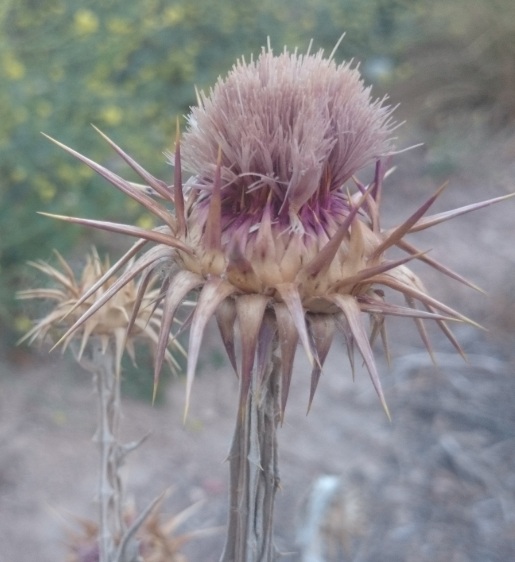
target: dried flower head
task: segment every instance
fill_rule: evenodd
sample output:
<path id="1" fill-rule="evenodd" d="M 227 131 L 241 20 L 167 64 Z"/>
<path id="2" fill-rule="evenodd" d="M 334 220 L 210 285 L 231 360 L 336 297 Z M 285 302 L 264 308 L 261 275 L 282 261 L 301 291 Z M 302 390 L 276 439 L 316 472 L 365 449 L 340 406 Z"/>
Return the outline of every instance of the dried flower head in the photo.
<path id="1" fill-rule="evenodd" d="M 206 537 L 219 531 L 218 527 L 179 533 L 178 529 L 188 520 L 199 507 L 199 503 L 191 505 L 177 514 L 165 519 L 158 510 L 162 502 L 158 502 L 157 506 L 150 513 L 136 533 L 140 562 L 187 562 L 187 557 L 180 552 L 184 546 L 193 540 Z M 68 533 L 68 551 L 67 562 L 99 562 L 100 557 L 98 524 L 88 519 L 76 518 L 78 529 Z M 137 518 L 132 508 L 126 508 L 122 516 L 128 528 L 132 526 Z"/>
<path id="2" fill-rule="evenodd" d="M 37 321 L 30 331 L 20 340 L 29 342 L 49 340 L 55 342 L 89 309 L 96 299 L 90 296 L 83 298 L 96 283 L 101 281 L 100 295 L 104 293 L 116 282 L 116 277 L 109 272 L 111 268 L 108 258 L 102 263 L 96 249 L 92 248 L 91 253 L 87 255 L 85 264 L 79 279 L 71 267 L 56 250 L 55 254 L 61 269 L 54 267 L 43 261 L 28 262 L 34 267 L 50 278 L 56 286 L 48 288 L 39 288 L 20 291 L 17 297 L 21 299 L 45 299 L 56 304 L 46 316 Z M 76 354 L 79 361 L 92 338 L 99 339 L 104 354 L 110 344 L 114 346 L 116 371 L 119 372 L 123 352 L 126 348 L 132 360 L 135 360 L 134 344 L 136 340 L 145 341 L 152 349 L 156 347 L 162 309 L 158 307 L 153 309 L 152 305 L 159 296 L 159 290 L 150 288 L 144 297 L 138 293 L 136 282 L 132 280 L 113 296 L 109 303 L 81 325 L 80 329 L 63 337 L 63 350 L 74 340 L 81 340 Z M 164 359 L 172 370 L 177 370 L 179 366 L 174 356 L 166 349 Z M 133 326 L 130 337 L 126 338 L 130 318 L 136 303 L 138 303 L 138 311 L 132 322 Z M 178 341 L 173 341 L 174 348 L 184 353 Z"/>
<path id="3" fill-rule="evenodd" d="M 390 315 L 414 317 L 426 347 L 431 348 L 422 321 L 432 318 L 461 354 L 462 352 L 446 323 L 450 320 L 470 322 L 463 315 L 430 296 L 419 279 L 405 264 L 418 259 L 447 275 L 471 285 L 455 273 L 418 251 L 404 237 L 502 198 L 423 218 L 441 189 L 397 227 L 382 230 L 380 207 L 386 160 L 393 151 L 391 109 L 381 101 L 372 100 L 356 69 L 323 56 L 323 52 L 303 55 L 286 51 L 276 57 L 269 47 L 255 60 L 238 62 L 225 79 L 220 78 L 212 91 L 198 96 L 198 106 L 191 111 L 182 143 L 177 139 L 173 161 L 175 171 L 173 187 L 153 177 L 111 140 L 104 138 L 145 182 L 145 188 L 129 182 L 69 148 L 64 148 L 155 215 L 164 225 L 152 230 L 99 221 L 67 217 L 61 219 L 114 232 L 125 233 L 140 239 L 112 270 L 131 260 L 148 241 L 156 244 L 140 256 L 113 285 L 104 290 L 94 306 L 69 330 L 68 336 L 143 271 L 144 284 L 167 267 L 162 289 L 163 311 L 156 365 L 156 377 L 161 367 L 172 321 L 180 304 L 192 290 L 199 294 L 191 322 L 187 384 L 188 403 L 202 338 L 208 320 L 215 315 L 230 361 L 241 377 L 243 402 L 253 372 L 262 373 L 275 334 L 278 338 L 282 369 L 282 409 L 286 404 L 295 352 L 299 339 L 308 357 L 312 368 L 310 404 L 336 329 L 344 334 L 351 361 L 354 348 L 360 352 L 376 390 L 386 408 L 370 342 L 380 335 L 385 340 L 384 318 Z M 363 166 L 375 163 L 375 177 L 367 187 L 354 176 Z M 407 306 L 386 302 L 386 290 L 403 295 Z M 406 253 L 406 257 L 392 262 L 385 254 L 394 245 Z M 183 186 L 181 157 L 192 176 Z M 241 363 L 238 369 L 235 348 L 238 325 Z M 370 333 L 364 320 L 367 315 L 371 321 Z"/>

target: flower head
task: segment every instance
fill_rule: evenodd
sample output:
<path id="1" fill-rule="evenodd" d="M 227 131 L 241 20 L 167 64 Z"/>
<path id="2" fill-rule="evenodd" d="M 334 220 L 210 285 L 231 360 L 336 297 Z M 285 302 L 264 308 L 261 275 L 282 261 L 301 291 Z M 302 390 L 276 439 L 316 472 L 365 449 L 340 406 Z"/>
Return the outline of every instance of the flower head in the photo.
<path id="1" fill-rule="evenodd" d="M 43 261 L 29 263 L 47 276 L 55 283 L 55 287 L 30 289 L 18 293 L 19 299 L 45 299 L 56 304 L 46 316 L 37 321 L 30 331 L 20 341 L 33 341 L 57 340 L 90 308 L 95 299 L 90 296 L 83 297 L 94 287 L 100 283 L 99 293 L 103 294 L 115 283 L 116 277 L 109 273 L 110 264 L 107 258 L 102 263 L 96 249 L 92 248 L 91 253 L 87 255 L 86 262 L 79 278 L 59 253 L 55 253 L 61 269 L 56 268 Z M 115 353 L 115 363 L 117 372 L 119 372 L 123 352 L 125 347 L 131 358 L 135 359 L 134 343 L 138 340 L 145 341 L 155 350 L 157 344 L 159 320 L 163 311 L 159 308 L 152 309 L 151 305 L 158 296 L 159 290 L 151 287 L 144 296 L 138 290 L 135 282 L 131 281 L 115 294 L 108 304 L 85 321 L 78 330 L 65 336 L 63 350 L 74 340 L 81 340 L 76 354 L 79 362 L 92 338 L 98 339 L 104 353 L 111 344 Z M 164 358 L 173 370 L 178 369 L 178 363 L 169 350 L 165 350 Z M 130 337 L 126 338 L 127 329 L 130 324 L 134 325 Z M 130 319 L 136 303 L 138 312 Z M 175 349 L 181 350 L 180 345 L 174 341 Z"/>
<path id="2" fill-rule="evenodd" d="M 201 93 L 198 97 L 198 106 L 192 109 L 188 119 L 189 126 L 182 143 L 182 154 L 185 168 L 195 175 L 194 186 L 207 198 L 213 187 L 218 166 L 221 174 L 222 229 L 238 215 L 244 231 L 249 229 L 245 223 L 257 224 L 268 211 L 278 229 L 299 228 L 305 233 L 327 227 L 325 214 L 336 215 L 348 213 L 348 204 L 341 192 L 342 187 L 358 170 L 392 151 L 390 109 L 380 101 L 371 101 L 369 88 L 365 88 L 358 72 L 347 64 L 338 65 L 320 52 L 314 56 L 285 52 L 275 57 L 270 50 L 263 52 L 255 62 L 238 62 L 225 80 L 220 78 L 208 97 Z"/>
<path id="3" fill-rule="evenodd" d="M 182 143 L 177 139 L 173 162 L 175 169 L 173 187 L 153 177 L 111 140 L 104 138 L 147 184 L 137 186 L 67 147 L 60 145 L 154 214 L 164 225 L 150 231 L 131 226 L 62 216 L 67 221 L 131 235 L 140 239 L 116 267 L 128 262 L 149 242 L 155 243 L 97 301 L 69 332 L 80 326 L 142 271 L 144 282 L 166 269 L 162 290 L 163 312 L 155 374 L 162 367 L 164 344 L 178 308 L 192 290 L 199 294 L 191 319 L 187 387 L 188 402 L 203 334 L 209 318 L 216 316 L 228 356 L 242 379 L 242 402 L 253 373 L 262 373 L 274 339 L 278 340 L 282 367 L 282 404 L 285 408 L 297 342 L 302 344 L 312 367 L 310 403 L 335 332 L 343 333 L 351 358 L 355 347 L 360 352 L 375 387 L 386 409 L 370 342 L 380 335 L 386 345 L 384 319 L 391 314 L 414 318 L 426 347 L 431 350 L 423 321 L 433 319 L 461 354 L 461 349 L 447 326 L 447 320 L 468 321 L 464 316 L 430 296 L 419 279 L 405 264 L 418 259 L 447 275 L 471 285 L 455 273 L 417 250 L 404 237 L 497 200 L 492 200 L 424 218 L 441 189 L 400 225 L 384 231 L 380 225 L 380 204 L 387 157 L 393 153 L 391 108 L 371 99 L 355 68 L 324 58 L 323 53 L 301 55 L 285 51 L 277 57 L 268 48 L 255 60 L 238 62 L 225 79 L 219 79 L 212 92 L 198 95 L 198 106 L 191 110 Z M 361 184 L 355 173 L 368 164 L 375 164 L 375 176 L 368 186 Z M 407 257 L 392 261 L 385 254 L 393 245 L 404 251 Z M 387 291 L 403 295 L 406 306 L 386 302 Z M 183 185 L 182 164 L 193 175 Z M 241 366 L 236 361 L 237 338 L 241 352 Z M 367 316 L 372 320 L 369 332 L 363 318 Z"/>

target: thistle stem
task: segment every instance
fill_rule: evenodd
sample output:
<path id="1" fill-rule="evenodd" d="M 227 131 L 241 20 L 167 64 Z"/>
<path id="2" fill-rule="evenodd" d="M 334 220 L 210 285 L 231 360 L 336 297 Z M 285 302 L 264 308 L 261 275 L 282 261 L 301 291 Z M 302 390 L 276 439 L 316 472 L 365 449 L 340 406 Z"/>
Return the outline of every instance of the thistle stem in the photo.
<path id="1" fill-rule="evenodd" d="M 119 471 L 123 455 L 122 447 L 117 440 L 117 435 L 119 430 L 121 409 L 120 390 L 120 382 L 115 372 L 115 364 L 113 352 L 109 348 L 104 352 L 94 347 L 92 363 L 95 367 L 95 379 L 98 397 L 98 417 L 99 423 L 97 437 L 100 450 L 99 501 L 100 520 L 99 535 L 100 562 L 112 562 L 116 548 L 116 544 L 124 533 L 125 529 L 122 510 L 123 496 L 122 484 Z"/>
<path id="2" fill-rule="evenodd" d="M 229 457 L 230 469 L 230 511 L 226 542 L 221 562 L 272 562 L 277 555 L 273 542 L 273 515 L 275 494 L 279 486 L 277 428 L 280 417 L 280 361 L 274 352 L 277 348 L 277 340 L 273 346 L 264 378 L 254 369 L 247 396 L 242 396 L 243 407 L 238 411 L 235 429 Z"/>
<path id="3" fill-rule="evenodd" d="M 92 343 L 90 359 L 75 356 L 81 366 L 92 373 L 97 393 L 98 426 L 94 440 L 99 443 L 100 455 L 100 465 L 98 491 L 99 511 L 99 527 L 98 536 L 99 562 L 137 562 L 141 559 L 139 555 L 139 542 L 135 535 L 156 504 L 157 500 L 151 503 L 135 521 L 128 527 L 123 515 L 124 501 L 124 492 L 120 471 L 127 454 L 139 447 L 146 437 L 134 443 L 122 444 L 118 439 L 121 415 L 121 390 L 120 377 L 116 369 L 116 352 L 110 343 L 104 351 L 99 344 Z"/>

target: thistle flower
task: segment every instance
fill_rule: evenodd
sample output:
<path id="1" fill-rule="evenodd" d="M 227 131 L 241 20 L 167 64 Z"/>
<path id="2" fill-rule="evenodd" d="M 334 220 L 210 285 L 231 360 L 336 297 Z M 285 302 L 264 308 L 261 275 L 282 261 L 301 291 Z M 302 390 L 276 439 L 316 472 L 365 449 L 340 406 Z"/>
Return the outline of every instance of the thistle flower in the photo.
<path id="1" fill-rule="evenodd" d="M 324 57 L 322 52 L 303 55 L 286 50 L 276 57 L 269 47 L 255 60 L 238 62 L 225 79 L 220 78 L 209 94 L 199 93 L 197 106 L 191 110 L 186 131 L 171 160 L 175 168 L 173 187 L 152 176 L 110 139 L 100 134 L 145 183 L 144 187 L 133 184 L 68 147 L 61 146 L 155 215 L 164 225 L 151 230 L 121 224 L 69 217 L 57 217 L 68 221 L 137 237 L 139 242 L 110 270 L 109 275 L 134 257 L 150 241 L 156 245 L 141 255 L 114 284 L 104 289 L 94 305 L 67 331 L 66 339 L 142 272 L 141 287 L 166 270 L 160 297 L 163 308 L 155 370 L 156 378 L 162 365 L 171 325 L 180 304 L 194 290 L 199 296 L 191 318 L 186 404 L 189 400 L 202 338 L 208 320 L 215 315 L 229 359 L 241 378 L 243 403 L 253 371 L 263 373 L 274 333 L 278 336 L 282 375 L 281 407 L 284 413 L 297 343 L 301 342 L 311 365 L 310 405 L 335 331 L 343 333 L 352 363 L 353 349 L 359 350 L 377 392 L 386 409 L 371 342 L 380 335 L 386 347 L 385 318 L 392 315 L 413 318 L 429 353 L 431 349 L 423 321 L 433 319 L 460 354 L 461 348 L 448 327 L 447 321 L 473 322 L 431 296 L 417 276 L 405 264 L 416 259 L 461 282 L 472 284 L 415 248 L 405 237 L 454 217 L 503 199 L 499 198 L 431 216 L 423 217 L 441 192 L 441 188 L 398 227 L 382 230 L 380 205 L 387 161 L 394 152 L 392 110 L 383 100 L 372 100 L 370 89 L 365 88 L 357 70 Z M 375 163 L 375 176 L 368 186 L 356 179 L 358 170 Z M 387 259 L 386 252 L 395 246 L 407 255 L 400 260 Z M 406 302 L 403 306 L 385 300 L 387 291 L 400 294 Z M 242 364 L 238 367 L 235 351 L 238 325 Z M 83 298 L 87 299 L 103 285 L 98 281 Z M 183 184 L 181 163 L 192 176 Z M 137 299 L 131 323 L 140 303 Z M 370 332 L 364 319 L 371 319 Z"/>
<path id="2" fill-rule="evenodd" d="M 156 348 L 162 308 L 150 306 L 159 297 L 159 290 L 151 287 L 144 297 L 138 296 L 137 284 L 134 280 L 124 285 L 123 290 L 117 292 L 108 304 L 82 324 L 80 329 L 63 337 L 63 352 L 73 340 L 80 340 L 77 352 L 78 361 L 82 360 L 84 352 L 92 338 L 99 338 L 103 354 L 113 344 L 116 372 L 119 374 L 123 352 L 126 348 L 131 358 L 135 362 L 135 353 L 134 344 L 136 340 L 146 341 L 152 349 Z M 107 256 L 102 263 L 96 249 L 92 248 L 81 274 L 78 278 L 71 267 L 56 250 L 55 254 L 61 269 L 56 268 L 41 260 L 28 263 L 48 277 L 57 285 L 50 288 L 39 288 L 20 291 L 17 296 L 20 299 L 44 299 L 55 302 L 55 306 L 28 331 L 20 341 L 27 341 L 31 344 L 37 341 L 42 342 L 46 340 L 55 341 L 91 307 L 95 299 L 90 296 L 84 297 L 100 278 L 104 281 L 98 294 L 104 294 L 116 281 L 116 277 L 109 273 L 111 267 Z M 179 370 L 179 363 L 167 348 L 164 355 L 164 359 L 173 371 Z M 133 320 L 134 327 L 130 337 L 126 338 L 127 328 L 135 302 L 139 303 L 138 313 Z M 176 350 L 185 353 L 179 343 L 170 337 L 169 342 Z"/>

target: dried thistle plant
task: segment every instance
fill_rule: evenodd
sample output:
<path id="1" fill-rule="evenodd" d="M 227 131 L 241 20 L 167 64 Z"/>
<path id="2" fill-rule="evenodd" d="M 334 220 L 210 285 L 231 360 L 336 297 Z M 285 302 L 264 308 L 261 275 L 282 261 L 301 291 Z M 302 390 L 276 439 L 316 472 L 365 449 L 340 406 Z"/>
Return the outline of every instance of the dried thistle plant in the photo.
<path id="1" fill-rule="evenodd" d="M 77 359 L 81 363 L 85 351 L 93 338 L 98 339 L 103 352 L 113 347 L 116 372 L 119 376 L 124 349 L 135 362 L 135 352 L 134 345 L 136 341 L 146 342 L 152 351 L 156 348 L 163 309 L 152 305 L 159 297 L 159 289 L 146 287 L 146 292 L 139 291 L 135 280 L 129 283 L 102 309 L 84 323 L 79 330 L 62 339 L 62 352 L 73 342 L 80 342 L 75 351 Z M 18 292 L 17 298 L 22 300 L 39 299 L 53 302 L 54 306 L 47 315 L 42 318 L 21 338 L 20 343 L 27 340 L 30 345 L 36 342 L 54 343 L 96 302 L 94 297 L 81 298 L 101 279 L 102 283 L 99 294 L 105 293 L 115 282 L 117 278 L 109 273 L 111 267 L 108 257 L 102 262 L 96 249 L 92 248 L 91 253 L 86 256 L 86 262 L 80 277 L 76 276 L 72 268 L 57 251 L 54 252 L 60 266 L 60 270 L 41 260 L 28 264 L 47 276 L 56 286 L 31 289 Z M 179 365 L 175 357 L 167 348 L 163 357 L 174 373 L 179 370 Z M 136 302 L 139 310 L 132 320 L 133 328 L 127 338 L 127 328 Z M 179 343 L 173 339 L 174 349 L 185 355 Z M 172 342 L 171 336 L 168 343 Z"/>
<path id="2" fill-rule="evenodd" d="M 240 401 L 230 458 L 231 510 L 223 561 L 273 560 L 274 550 L 271 531 L 274 497 L 278 485 L 276 428 L 285 412 L 297 343 L 303 346 L 311 369 L 310 405 L 335 333 L 340 331 L 347 344 L 351 365 L 355 348 L 361 356 L 383 406 L 387 410 L 371 345 L 380 336 L 386 349 L 385 318 L 394 315 L 414 319 L 426 348 L 432 352 L 423 321 L 433 320 L 461 355 L 461 348 L 449 328 L 448 321 L 475 323 L 429 294 L 419 277 L 405 265 L 412 260 L 421 261 L 447 276 L 473 286 L 456 273 L 419 251 L 405 237 L 506 198 L 501 197 L 439 214 L 424 216 L 443 189 L 439 189 L 400 225 L 385 230 L 381 226 L 381 200 L 390 157 L 394 154 L 392 110 L 381 100 L 373 100 L 357 70 L 318 53 L 302 55 L 285 51 L 276 57 L 269 47 L 255 60 L 238 62 L 224 79 L 220 78 L 209 94 L 201 93 L 188 118 L 188 128 L 170 160 L 175 168 L 173 186 L 154 177 L 105 135 L 99 133 L 142 179 L 145 186 L 133 184 L 68 147 L 58 144 L 156 216 L 163 224 L 152 230 L 102 221 L 50 215 L 66 221 L 132 236 L 139 240 L 110 271 L 114 272 L 128 262 L 150 242 L 154 242 L 67 332 L 68 337 L 142 272 L 145 283 L 166 269 L 161 295 L 163 311 L 155 369 L 156 378 L 160 371 L 172 321 L 185 297 L 193 290 L 199 294 L 190 322 L 186 401 L 188 408 L 202 337 L 209 319 L 215 315 L 229 359 L 240 378 Z M 361 183 L 355 174 L 369 164 L 375 165 L 375 176 L 368 186 Z M 407 255 L 394 261 L 387 258 L 388 249 L 396 247 Z M 387 293 L 400 294 L 406 306 L 387 301 Z M 183 185 L 182 166 L 192 175 Z M 97 283 L 84 298 L 89 298 L 103 284 Z"/>
<path id="3" fill-rule="evenodd" d="M 65 337 L 63 349 L 70 345 L 75 347 L 74 354 L 78 363 L 93 373 L 98 399 L 98 429 L 95 438 L 99 442 L 101 462 L 98 490 L 99 510 L 99 523 L 93 546 L 89 546 L 88 552 L 97 551 L 97 560 L 104 562 L 130 562 L 130 553 L 137 549 L 135 533 L 146 517 L 138 520 L 137 524 L 129 527 L 123 515 L 125 500 L 121 478 L 119 472 L 127 454 L 136 448 L 141 442 L 122 444 L 118 441 L 121 414 L 120 377 L 122 355 L 125 347 L 134 361 L 135 357 L 134 345 L 138 340 L 147 344 L 152 350 L 156 349 L 162 308 L 154 306 L 159 294 L 159 289 L 148 287 L 145 295 L 140 291 L 135 281 L 130 281 L 104 308 L 88 319 L 79 330 Z M 94 247 L 88 256 L 80 277 L 76 277 L 70 265 L 56 252 L 60 270 L 42 261 L 30 263 L 52 280 L 56 286 L 26 290 L 18 293 L 19 299 L 45 299 L 53 302 L 54 306 L 22 339 L 32 343 L 58 339 L 92 304 L 92 297 L 80 300 L 96 282 L 102 281 L 101 292 L 106 290 L 115 283 L 116 277 L 111 274 L 108 258 L 102 263 Z M 177 360 L 167 348 L 163 357 L 174 372 L 178 367 Z M 133 329 L 127 337 L 127 329 L 135 303 L 138 303 L 138 310 L 132 321 Z M 176 351 L 185 353 L 179 343 L 170 336 L 168 343 Z M 87 537 L 91 529 L 88 525 L 85 529 Z M 150 513 L 148 507 L 144 515 Z"/>
<path id="4" fill-rule="evenodd" d="M 138 551 L 135 559 L 142 562 L 187 562 L 187 558 L 181 553 L 184 545 L 193 540 L 211 535 L 220 529 L 213 528 L 179 534 L 178 530 L 193 514 L 199 507 L 201 502 L 191 505 L 177 514 L 167 518 L 160 515 L 161 500 L 153 508 L 136 532 L 138 543 Z M 95 522 L 85 519 L 76 519 L 78 530 L 70 531 L 67 542 L 69 554 L 65 562 L 99 562 L 100 555 L 98 542 L 99 528 Z M 127 527 L 133 525 L 136 520 L 135 514 L 132 509 L 128 508 L 123 513 Z"/>

